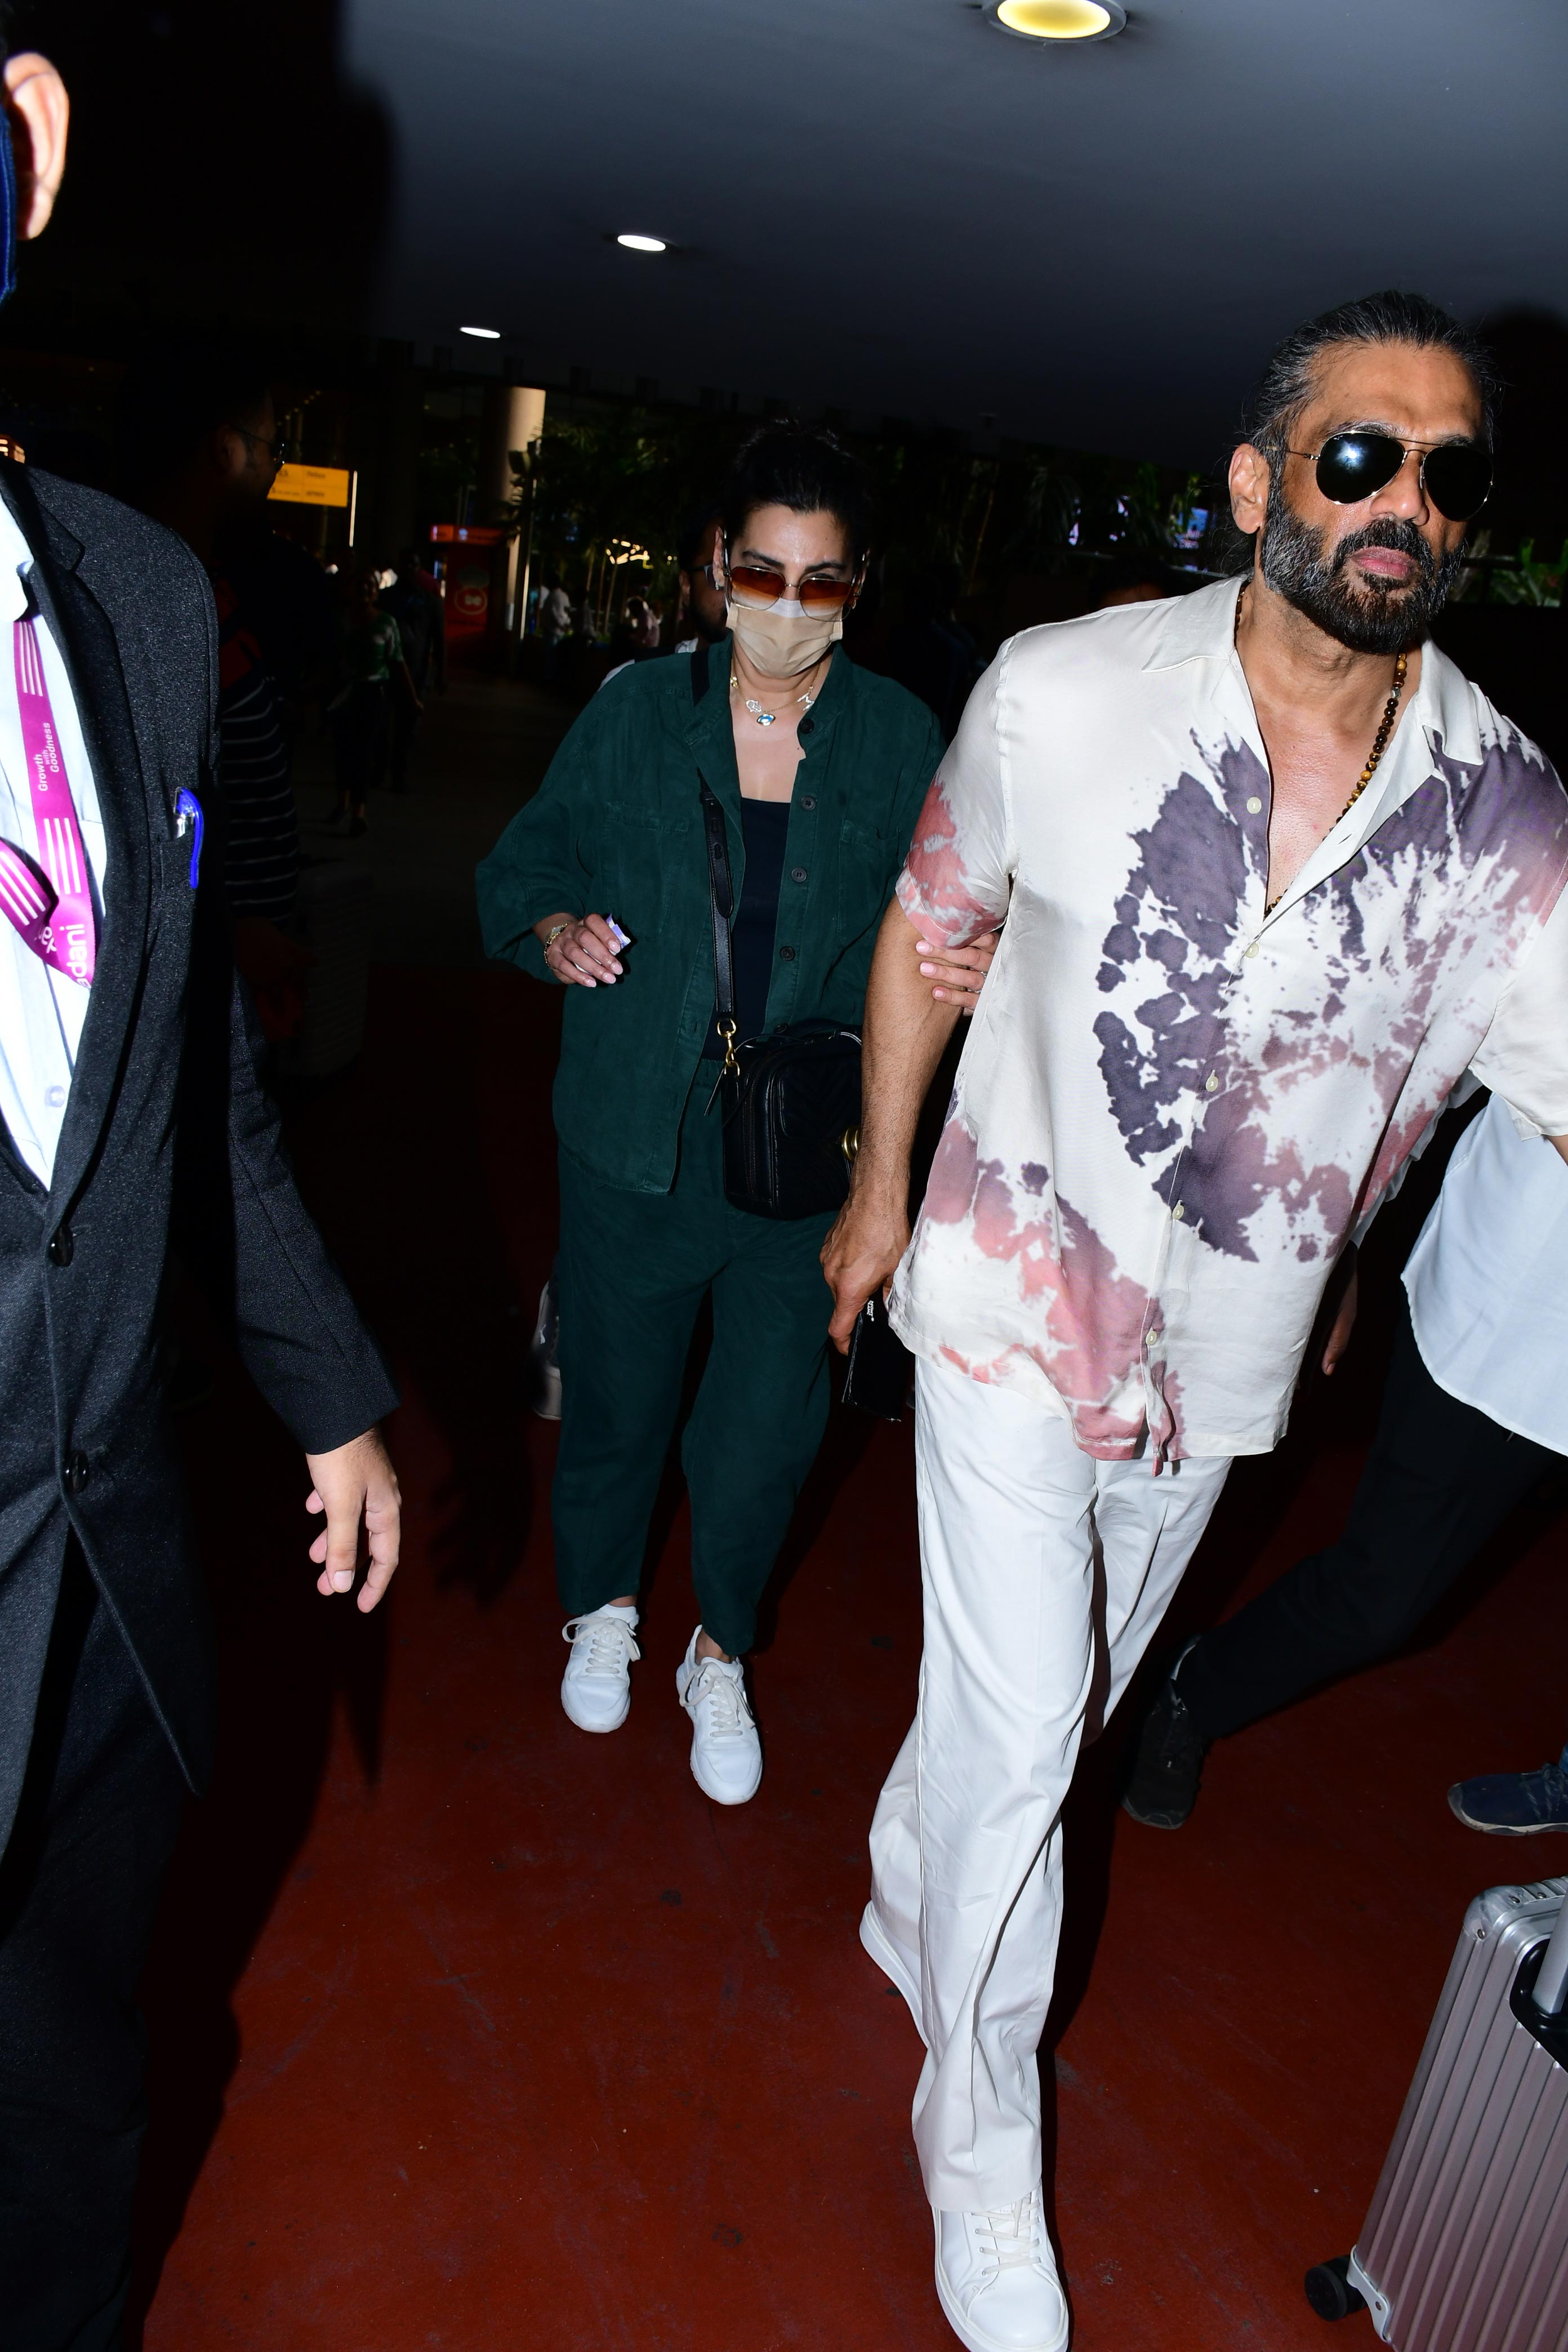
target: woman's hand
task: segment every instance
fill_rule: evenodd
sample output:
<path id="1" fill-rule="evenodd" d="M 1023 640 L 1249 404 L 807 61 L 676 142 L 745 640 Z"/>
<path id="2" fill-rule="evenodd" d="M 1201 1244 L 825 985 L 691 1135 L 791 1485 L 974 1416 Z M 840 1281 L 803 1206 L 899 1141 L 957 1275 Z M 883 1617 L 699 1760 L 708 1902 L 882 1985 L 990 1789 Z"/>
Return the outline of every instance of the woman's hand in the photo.
<path id="1" fill-rule="evenodd" d="M 580 919 L 561 912 L 540 920 L 533 928 L 544 950 L 545 962 L 552 973 L 563 983 L 593 988 L 602 983 L 612 987 L 622 973 L 616 937 L 605 918 L 595 912 Z"/>
<path id="2" fill-rule="evenodd" d="M 941 948 L 923 939 L 917 941 L 917 953 L 923 959 L 919 966 L 922 975 L 937 983 L 931 990 L 934 1001 L 955 1003 L 965 1016 L 972 1015 L 998 945 L 999 931 L 991 931 L 964 948 Z"/>

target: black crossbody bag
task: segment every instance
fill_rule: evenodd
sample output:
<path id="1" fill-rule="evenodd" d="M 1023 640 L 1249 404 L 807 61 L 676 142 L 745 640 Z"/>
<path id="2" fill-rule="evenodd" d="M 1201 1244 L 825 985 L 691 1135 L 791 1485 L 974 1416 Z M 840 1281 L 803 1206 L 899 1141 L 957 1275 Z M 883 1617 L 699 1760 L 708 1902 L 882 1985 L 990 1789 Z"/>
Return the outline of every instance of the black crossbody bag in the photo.
<path id="1" fill-rule="evenodd" d="M 708 861 L 714 953 L 716 1020 L 725 1051 L 719 1081 L 723 1125 L 723 1168 L 726 1197 L 737 1207 L 773 1219 L 789 1219 L 832 1213 L 844 1203 L 859 1135 L 861 1044 L 859 1032 L 824 1021 L 807 1022 L 737 1045 L 731 926 L 735 908 L 726 828 L 721 807 L 699 770 Z M 700 647 L 692 656 L 692 700 L 700 703 L 708 688 L 708 650 Z"/>

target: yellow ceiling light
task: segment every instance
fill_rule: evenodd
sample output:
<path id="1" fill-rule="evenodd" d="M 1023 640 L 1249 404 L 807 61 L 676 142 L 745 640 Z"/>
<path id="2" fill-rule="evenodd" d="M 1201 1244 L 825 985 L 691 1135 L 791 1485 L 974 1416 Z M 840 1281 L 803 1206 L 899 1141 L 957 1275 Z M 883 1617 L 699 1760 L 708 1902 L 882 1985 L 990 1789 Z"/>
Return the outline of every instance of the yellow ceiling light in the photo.
<path id="1" fill-rule="evenodd" d="M 1019 37 L 1040 41 L 1082 42 L 1104 39 L 1122 31 L 1126 21 L 1124 10 L 1112 0 L 994 0 L 987 12 L 1003 30 Z"/>

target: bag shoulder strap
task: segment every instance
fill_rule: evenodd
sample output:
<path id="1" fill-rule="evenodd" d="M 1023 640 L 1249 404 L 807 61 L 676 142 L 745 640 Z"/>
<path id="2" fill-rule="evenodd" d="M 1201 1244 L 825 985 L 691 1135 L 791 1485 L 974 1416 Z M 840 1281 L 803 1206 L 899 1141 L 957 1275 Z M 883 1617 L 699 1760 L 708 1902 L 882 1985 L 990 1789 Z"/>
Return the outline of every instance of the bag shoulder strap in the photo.
<path id="1" fill-rule="evenodd" d="M 716 1009 L 720 1025 L 734 1022 L 736 1015 L 732 955 L 731 919 L 733 912 L 733 892 L 724 813 L 700 769 L 699 772 L 709 870 L 710 893 L 714 953 Z"/>
<path id="2" fill-rule="evenodd" d="M 714 957 L 716 1013 L 721 1030 L 736 1020 L 731 927 L 734 906 L 727 834 L 722 809 L 699 767 L 699 773 L 708 860 Z M 699 646 L 690 656 L 690 679 L 693 705 L 700 706 L 708 692 L 710 684 L 710 648 Z M 733 1029 L 731 1025 L 728 1042 L 732 1051 Z"/>

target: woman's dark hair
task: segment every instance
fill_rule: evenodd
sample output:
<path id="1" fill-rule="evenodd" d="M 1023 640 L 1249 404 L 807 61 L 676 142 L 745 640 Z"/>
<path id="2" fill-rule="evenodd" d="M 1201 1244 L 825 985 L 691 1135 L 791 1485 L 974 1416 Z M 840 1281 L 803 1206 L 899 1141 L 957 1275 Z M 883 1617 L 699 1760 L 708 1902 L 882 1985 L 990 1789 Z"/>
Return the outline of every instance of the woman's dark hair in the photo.
<path id="1" fill-rule="evenodd" d="M 846 450 L 832 433 L 767 425 L 751 436 L 737 453 L 725 483 L 721 502 L 726 539 L 731 545 L 738 540 L 750 515 L 763 505 L 780 505 L 797 514 L 828 511 L 843 525 L 852 558 L 865 554 L 870 540 L 872 511 L 869 476 L 860 460 Z"/>
<path id="2" fill-rule="evenodd" d="M 1299 326 L 1279 344 L 1269 359 L 1247 415 L 1242 438 L 1271 454 L 1289 440 L 1292 427 L 1316 390 L 1316 366 L 1321 354 L 1336 345 L 1396 344 L 1449 351 L 1468 369 L 1481 399 L 1485 438 L 1491 438 L 1498 387 L 1490 356 L 1479 335 L 1423 295 L 1387 289 L 1340 305 Z"/>
<path id="3" fill-rule="evenodd" d="M 719 508 L 710 501 L 705 505 L 689 510 L 680 523 L 677 537 L 677 562 L 679 569 L 689 573 L 695 572 L 705 558 L 714 521 L 722 521 L 722 515 Z"/>

